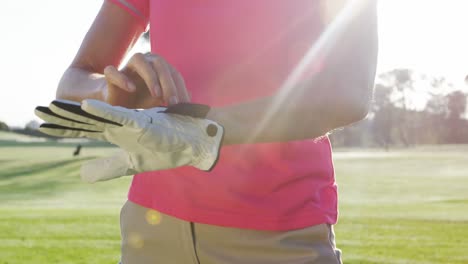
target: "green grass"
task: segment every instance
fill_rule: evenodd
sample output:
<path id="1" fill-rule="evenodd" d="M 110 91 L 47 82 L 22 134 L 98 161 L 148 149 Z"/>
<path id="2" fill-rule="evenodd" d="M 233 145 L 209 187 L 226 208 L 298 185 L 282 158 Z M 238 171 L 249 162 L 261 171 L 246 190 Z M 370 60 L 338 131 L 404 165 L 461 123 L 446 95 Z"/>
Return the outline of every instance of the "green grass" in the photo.
<path id="1" fill-rule="evenodd" d="M 464 151 L 465 147 L 443 147 L 439 148 L 429 147 L 387 152 L 365 151 L 355 151 L 337 152 L 334 157 L 340 196 L 340 219 L 335 229 L 338 245 L 344 252 L 345 263 L 468 263 L 468 191 L 468 155 Z"/>
<path id="2" fill-rule="evenodd" d="M 337 150 L 334 156 L 339 187 L 340 207 L 340 219 L 335 228 L 338 247 L 342 249 L 345 263 L 468 263 L 468 158 L 465 145 L 444 147 L 428 147 L 387 152 L 371 150 Z M 0 135 L 0 189 L 0 264 L 47 263 L 118 263 L 120 243 L 119 210 L 125 200 L 130 181 L 129 177 L 96 184 L 87 184 L 80 181 L 78 174 L 80 163 L 84 160 L 112 153 L 116 149 L 89 144 L 84 147 L 79 159 L 72 157 L 74 144 L 59 144 L 48 142 L 29 144 L 9 141 Z"/>
<path id="3" fill-rule="evenodd" d="M 118 263 L 120 244 L 119 215 L 120 207 L 126 199 L 126 194 L 130 181 L 129 177 L 103 183 L 87 184 L 81 181 L 78 175 L 79 167 L 82 161 L 112 153 L 116 149 L 107 147 L 96 147 L 92 144 L 86 144 L 79 158 L 74 158 L 72 154 L 76 144 L 60 144 L 49 142 L 26 144 L 20 142 L 14 144 L 5 140 L 0 148 L 0 264 L 43 263 Z"/>

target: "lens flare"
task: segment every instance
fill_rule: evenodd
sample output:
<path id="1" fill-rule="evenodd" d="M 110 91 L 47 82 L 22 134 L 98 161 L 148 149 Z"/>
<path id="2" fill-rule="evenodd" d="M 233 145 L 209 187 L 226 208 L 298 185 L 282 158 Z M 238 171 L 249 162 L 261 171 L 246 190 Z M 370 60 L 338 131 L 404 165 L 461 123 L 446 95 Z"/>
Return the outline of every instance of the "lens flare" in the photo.
<path id="1" fill-rule="evenodd" d="M 146 213 L 145 217 L 148 224 L 152 225 L 156 225 L 160 224 L 162 218 L 160 213 L 154 210 L 148 210 Z"/>
<path id="2" fill-rule="evenodd" d="M 133 232 L 131 233 L 129 233 L 129 235 L 128 239 L 130 247 L 137 249 L 139 249 L 143 248 L 144 245 L 144 241 L 141 235 L 137 233 Z"/>
<path id="3" fill-rule="evenodd" d="M 289 96 L 294 89 L 299 89 L 298 86 L 303 76 L 307 76 L 306 70 L 310 68 L 311 65 L 326 57 L 332 50 L 335 44 L 340 40 L 340 36 L 347 30 L 347 26 L 353 18 L 359 14 L 368 0 L 349 0 L 338 12 L 336 7 L 329 7 L 329 13 L 337 12 L 334 18 L 330 20 L 326 28 L 316 42 L 311 44 L 304 56 L 291 72 L 286 80 L 281 86 L 277 95 L 274 99 L 265 115 L 259 122 L 257 128 L 248 139 L 248 142 L 253 142 L 258 135 L 267 127 L 268 123 L 272 121 L 276 114 L 280 111 L 282 106 L 286 103 Z"/>

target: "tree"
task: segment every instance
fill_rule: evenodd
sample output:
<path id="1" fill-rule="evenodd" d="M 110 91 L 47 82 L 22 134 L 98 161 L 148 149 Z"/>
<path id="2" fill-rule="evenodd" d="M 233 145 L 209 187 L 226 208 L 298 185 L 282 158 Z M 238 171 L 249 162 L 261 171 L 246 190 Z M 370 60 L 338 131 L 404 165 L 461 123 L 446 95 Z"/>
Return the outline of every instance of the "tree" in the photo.
<path id="1" fill-rule="evenodd" d="M 25 126 L 25 130 L 35 131 L 39 129 L 40 124 L 39 122 L 35 120 L 32 120 L 28 122 Z"/>
<path id="2" fill-rule="evenodd" d="M 373 119 L 372 131 L 377 144 L 387 149 L 389 148 L 390 144 L 392 144 L 392 132 L 394 125 L 394 119 L 393 117 L 394 107 L 391 100 L 392 88 L 381 84 L 377 84 L 374 90 L 374 94 L 373 103 L 371 109 L 373 113 Z"/>
<path id="3" fill-rule="evenodd" d="M 4 122 L 0 121 L 0 131 L 8 131 L 10 130 L 8 125 Z"/>
<path id="4" fill-rule="evenodd" d="M 405 109 L 411 109 L 414 105 L 411 98 L 412 93 L 414 90 L 414 77 L 415 73 L 409 69 L 395 69 L 390 71 L 382 73 L 378 77 L 381 83 L 386 86 L 392 88 L 391 99 L 394 105 L 400 108 Z"/>
<path id="5" fill-rule="evenodd" d="M 462 117 L 466 111 L 467 105 L 467 95 L 460 91 L 454 91 L 446 96 L 448 112 L 447 125 L 448 131 L 446 139 L 448 143 L 462 143 L 468 135 L 466 129 L 465 123 Z"/>
<path id="6" fill-rule="evenodd" d="M 394 116 L 394 117 L 399 119 L 393 123 L 395 132 L 400 142 L 407 146 L 409 146 L 412 141 L 411 135 L 408 133 L 414 124 L 411 121 L 406 114 L 409 110 L 414 110 L 415 104 L 413 100 L 415 91 L 414 83 L 416 74 L 411 69 L 396 69 L 383 73 L 378 76 L 380 84 L 391 89 L 390 94 L 390 100 L 392 105 L 396 107 L 395 110 L 400 109 L 398 117 Z"/>
<path id="7" fill-rule="evenodd" d="M 444 77 L 419 74 L 407 69 L 396 69 L 378 75 L 374 91 L 370 112 L 366 121 L 334 132 L 331 136 L 333 146 L 351 146 L 360 145 L 373 146 L 377 145 L 387 149 L 391 146 L 402 144 L 406 146 L 420 144 L 427 144 L 468 143 L 468 122 L 464 116 L 468 109 L 468 95 L 457 89 Z M 423 101 L 417 102 L 412 100 L 423 98 Z"/>
<path id="8" fill-rule="evenodd" d="M 430 98 L 426 104 L 425 111 L 428 113 L 441 118 L 444 118 L 448 116 L 448 109 L 447 104 L 448 106 L 447 98 L 445 95 L 441 94 L 431 94 Z"/>
<path id="9" fill-rule="evenodd" d="M 461 119 L 465 112 L 467 107 L 467 95 L 461 91 L 455 91 L 453 92 L 452 92 L 446 96 L 447 100 L 448 115 L 449 119 Z"/>

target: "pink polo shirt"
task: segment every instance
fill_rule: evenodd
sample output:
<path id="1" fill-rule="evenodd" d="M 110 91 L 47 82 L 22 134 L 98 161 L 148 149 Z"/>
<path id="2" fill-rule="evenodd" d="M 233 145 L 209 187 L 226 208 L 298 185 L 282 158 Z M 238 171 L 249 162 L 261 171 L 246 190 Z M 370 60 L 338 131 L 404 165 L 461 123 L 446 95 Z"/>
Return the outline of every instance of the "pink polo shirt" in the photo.
<path id="1" fill-rule="evenodd" d="M 109 0 L 131 13 L 142 27 L 150 26 L 152 52 L 161 55 L 181 72 L 192 95 L 192 101 L 218 107 L 247 101 L 271 95 L 277 91 L 321 31 L 320 13 L 318 6 L 319 1 L 309 0 Z M 218 164 L 211 172 L 204 172 L 188 166 L 170 170 L 143 173 L 134 176 L 129 193 L 129 200 L 141 205 L 188 221 L 223 226 L 264 230 L 282 230 L 295 229 L 323 223 L 335 224 L 337 219 L 337 192 L 330 143 L 327 137 L 317 141 L 312 140 L 227 146 L 223 147 Z"/>

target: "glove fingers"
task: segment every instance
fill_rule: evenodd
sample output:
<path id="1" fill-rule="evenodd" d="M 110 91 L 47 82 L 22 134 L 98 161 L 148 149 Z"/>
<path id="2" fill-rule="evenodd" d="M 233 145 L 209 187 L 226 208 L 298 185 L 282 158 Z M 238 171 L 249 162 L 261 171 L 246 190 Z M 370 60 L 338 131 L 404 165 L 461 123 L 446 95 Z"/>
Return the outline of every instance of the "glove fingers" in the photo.
<path id="1" fill-rule="evenodd" d="M 54 124 L 65 127 L 74 128 L 79 128 L 87 130 L 98 130 L 98 129 L 95 125 L 89 124 L 76 120 L 61 116 L 51 111 L 48 107 L 38 106 L 35 110 L 35 115 L 42 119 L 43 120 L 47 123 Z"/>
<path id="2" fill-rule="evenodd" d="M 81 105 L 76 102 L 64 100 L 55 100 L 49 105 L 49 109 L 54 113 L 62 117 L 77 121 L 78 122 L 95 125 L 100 127 L 108 125 L 117 126 L 123 126 L 119 123 L 116 123 L 98 116 L 89 113 L 83 110 Z"/>
<path id="3" fill-rule="evenodd" d="M 55 124 L 45 123 L 39 127 L 39 131 L 45 134 L 58 137 L 77 138 L 85 137 L 95 139 L 102 139 L 102 132 L 100 131 L 89 130 L 80 128 L 67 127 Z"/>
<path id="4" fill-rule="evenodd" d="M 134 109 L 129 109 L 117 106 L 113 106 L 101 101 L 90 99 L 83 101 L 82 108 L 83 110 L 92 115 L 109 121 L 115 123 L 119 124 L 122 126 L 132 126 L 130 127 L 138 126 L 138 122 L 143 123 L 147 123 L 151 122 L 151 118 L 145 115 L 142 115 L 138 110 Z"/>
<path id="5" fill-rule="evenodd" d="M 125 151 L 119 150 L 117 153 L 110 157 L 101 158 L 89 161 L 85 163 L 81 166 L 80 174 L 83 181 L 90 183 L 109 180 L 120 177 L 130 175 L 135 173 L 132 168 L 129 156 Z"/>

